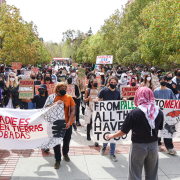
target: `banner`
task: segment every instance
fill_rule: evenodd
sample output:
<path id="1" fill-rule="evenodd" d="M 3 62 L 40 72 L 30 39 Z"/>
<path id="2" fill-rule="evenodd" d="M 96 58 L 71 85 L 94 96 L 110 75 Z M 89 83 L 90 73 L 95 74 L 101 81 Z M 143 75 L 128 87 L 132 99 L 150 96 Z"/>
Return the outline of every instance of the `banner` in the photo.
<path id="1" fill-rule="evenodd" d="M 163 112 L 164 116 L 164 121 L 163 130 L 159 132 L 160 137 L 167 138 L 169 138 L 180 137 L 180 100 L 169 100 L 155 99 L 156 105 L 158 105 Z"/>
<path id="2" fill-rule="evenodd" d="M 54 93 L 54 89 L 56 85 L 57 84 L 46 84 L 48 93 L 49 95 Z M 37 96 L 39 93 L 38 88 L 41 86 L 39 85 L 35 85 L 35 91 Z"/>
<path id="3" fill-rule="evenodd" d="M 160 87 L 159 78 L 157 77 L 151 77 L 152 89 L 153 92 L 156 88 Z"/>
<path id="4" fill-rule="evenodd" d="M 36 72 L 34 73 L 38 74 L 38 67 L 31 67 L 31 72 Z"/>
<path id="5" fill-rule="evenodd" d="M 99 95 L 100 89 L 90 89 L 90 93 L 91 99 L 89 101 L 89 105 L 90 109 L 94 109 L 93 108 L 94 101 L 92 101 L 96 98 L 97 98 L 98 93 Z"/>
<path id="6" fill-rule="evenodd" d="M 113 55 L 105 55 L 101 56 L 97 56 L 96 59 L 96 64 L 113 64 Z"/>
<path id="7" fill-rule="evenodd" d="M 136 89 L 137 91 L 138 87 L 122 87 L 122 97 L 124 98 L 128 98 L 136 96 L 135 95 Z"/>
<path id="8" fill-rule="evenodd" d="M 109 134 L 113 134 L 119 131 L 129 111 L 136 108 L 134 104 L 134 101 L 125 101 L 127 102 L 121 101 L 101 101 L 94 103 L 92 120 L 93 124 L 93 136 L 94 142 L 101 142 L 105 143 L 109 142 L 112 143 L 117 143 L 122 141 L 123 140 L 130 140 L 131 134 L 131 133 L 120 138 L 110 139 L 112 140 L 108 141 L 106 139 L 106 135 Z"/>
<path id="9" fill-rule="evenodd" d="M 22 63 L 13 62 L 12 65 L 12 69 L 22 70 L 21 69 L 21 67 Z"/>
<path id="10" fill-rule="evenodd" d="M 32 80 L 20 80 L 19 85 L 19 92 L 20 90 L 19 95 L 19 99 L 21 99 L 34 98 L 34 81 Z"/>
<path id="11" fill-rule="evenodd" d="M 67 87 L 67 91 L 66 89 L 67 94 L 73 97 L 75 97 L 75 86 L 73 84 L 71 85 L 68 84 Z"/>
<path id="12" fill-rule="evenodd" d="M 34 149 L 39 148 L 37 149 L 51 148 L 61 143 L 66 132 L 65 128 L 66 124 L 65 121 L 64 108 L 64 104 L 57 104 L 48 108 L 28 110 L 12 109 L 4 108 L 0 108 L 0 149 L 5 149 L 9 150 L 16 149 Z"/>

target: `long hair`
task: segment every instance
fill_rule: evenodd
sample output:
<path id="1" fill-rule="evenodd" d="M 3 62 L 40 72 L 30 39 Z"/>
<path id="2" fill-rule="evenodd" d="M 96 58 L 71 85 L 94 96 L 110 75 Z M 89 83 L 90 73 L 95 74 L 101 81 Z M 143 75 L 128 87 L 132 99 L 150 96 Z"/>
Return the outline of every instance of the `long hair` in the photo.
<path id="1" fill-rule="evenodd" d="M 88 84 L 88 88 L 90 88 L 91 90 L 92 86 L 91 83 L 93 83 L 94 79 L 90 79 Z"/>
<path id="2" fill-rule="evenodd" d="M 147 77 L 149 77 L 149 73 L 148 75 L 145 75 L 144 81 L 144 85 L 146 85 L 147 81 Z M 149 82 L 150 84 L 150 88 L 151 86 L 151 80 Z M 150 75 L 150 77 L 151 77 L 151 76 Z"/>
<path id="3" fill-rule="evenodd" d="M 48 72 L 46 72 L 44 76 L 44 83 L 46 83 L 46 75 L 49 74 L 50 74 L 50 79 L 51 77 L 50 81 L 52 84 L 52 77 L 50 73 Z"/>
<path id="4" fill-rule="evenodd" d="M 8 83 L 10 86 L 11 82 L 10 84 L 10 80 L 9 76 L 12 74 L 13 75 L 15 79 L 13 83 L 13 87 L 15 87 L 15 89 L 18 85 L 18 79 L 15 73 L 14 72 L 10 72 L 8 75 Z"/>

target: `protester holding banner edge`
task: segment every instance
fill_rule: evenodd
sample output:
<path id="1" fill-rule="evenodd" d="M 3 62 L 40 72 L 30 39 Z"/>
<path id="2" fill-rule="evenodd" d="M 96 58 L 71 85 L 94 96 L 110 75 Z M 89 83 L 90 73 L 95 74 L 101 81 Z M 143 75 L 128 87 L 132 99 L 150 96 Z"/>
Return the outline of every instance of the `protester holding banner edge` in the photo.
<path id="1" fill-rule="evenodd" d="M 137 90 L 135 95 L 134 102 L 138 108 L 131 111 L 126 118 L 121 128 L 117 133 L 113 134 L 109 134 L 105 137 L 109 140 L 117 137 L 121 137 L 126 134 L 128 134 L 131 129 L 132 131 L 132 136 L 131 138 L 132 142 L 129 154 L 129 167 L 128 180 L 138 180 L 142 179 L 142 170 L 144 165 L 145 173 L 145 179 L 152 180 L 158 180 L 158 130 L 162 130 L 164 117 L 163 112 L 156 106 L 154 101 L 155 99 L 153 93 L 151 89 L 147 87 L 142 87 Z"/>

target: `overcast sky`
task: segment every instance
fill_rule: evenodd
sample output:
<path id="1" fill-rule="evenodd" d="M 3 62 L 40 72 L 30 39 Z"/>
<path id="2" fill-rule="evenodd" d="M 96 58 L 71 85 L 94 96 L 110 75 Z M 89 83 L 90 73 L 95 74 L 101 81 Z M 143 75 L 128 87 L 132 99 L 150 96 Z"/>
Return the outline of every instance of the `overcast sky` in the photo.
<path id="1" fill-rule="evenodd" d="M 91 25 L 91 27 L 94 35 L 98 31 L 103 24 L 105 19 L 107 19 L 110 15 L 114 13 L 116 9 L 121 9 L 121 5 L 126 5 L 124 4 L 129 0 L 72 0 L 6 0 L 7 4 L 14 5 L 20 10 L 21 15 L 25 21 L 29 22 L 32 21 L 38 26 L 39 37 L 41 37 L 46 41 L 51 41 L 59 43 L 62 38 L 62 33 L 69 29 L 80 30 L 86 33 L 89 29 Z"/>

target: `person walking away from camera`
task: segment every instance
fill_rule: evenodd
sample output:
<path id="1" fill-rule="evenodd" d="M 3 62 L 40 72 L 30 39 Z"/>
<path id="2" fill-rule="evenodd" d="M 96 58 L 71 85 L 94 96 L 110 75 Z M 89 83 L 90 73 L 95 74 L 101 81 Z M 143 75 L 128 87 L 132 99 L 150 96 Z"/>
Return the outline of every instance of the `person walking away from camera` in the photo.
<path id="1" fill-rule="evenodd" d="M 132 143 L 130 148 L 129 157 L 129 165 L 128 180 L 142 180 L 142 172 L 143 166 L 145 171 L 145 179 L 150 180 L 158 180 L 158 161 L 159 163 L 158 156 L 158 130 L 162 130 L 164 117 L 163 112 L 159 108 L 159 107 L 155 105 L 155 99 L 153 93 L 151 89 L 147 87 L 142 87 L 137 90 L 135 95 L 134 102 L 137 108 L 132 110 L 127 116 L 122 125 L 121 130 L 114 134 L 110 134 L 106 136 L 108 141 L 109 140 L 117 137 L 121 137 L 129 133 L 130 130 L 132 130 L 132 134 L 131 139 Z"/>

